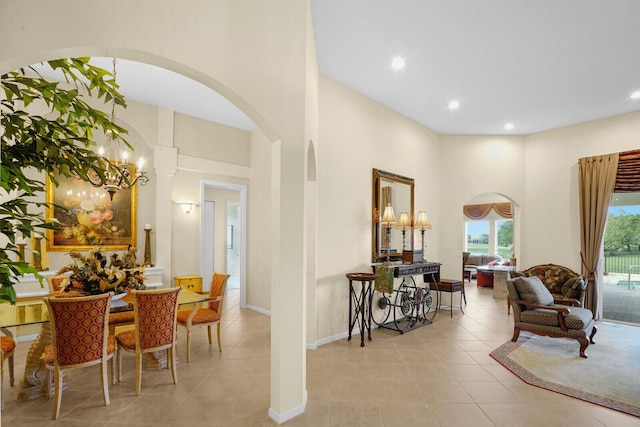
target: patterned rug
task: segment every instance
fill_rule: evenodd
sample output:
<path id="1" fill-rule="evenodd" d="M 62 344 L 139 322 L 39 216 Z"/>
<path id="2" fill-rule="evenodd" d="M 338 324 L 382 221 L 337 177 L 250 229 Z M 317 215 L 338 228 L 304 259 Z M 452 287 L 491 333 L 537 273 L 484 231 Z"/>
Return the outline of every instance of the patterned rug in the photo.
<path id="1" fill-rule="evenodd" d="M 618 324 L 597 322 L 598 333 L 593 337 L 596 344 L 591 345 L 586 349 L 587 359 L 579 357 L 579 342 L 571 339 L 544 337 L 522 332 L 516 343 L 509 341 L 490 353 L 492 357 L 528 384 L 569 396 L 635 416 L 640 418 L 640 381 L 638 381 L 638 372 L 640 368 L 640 327 Z"/>

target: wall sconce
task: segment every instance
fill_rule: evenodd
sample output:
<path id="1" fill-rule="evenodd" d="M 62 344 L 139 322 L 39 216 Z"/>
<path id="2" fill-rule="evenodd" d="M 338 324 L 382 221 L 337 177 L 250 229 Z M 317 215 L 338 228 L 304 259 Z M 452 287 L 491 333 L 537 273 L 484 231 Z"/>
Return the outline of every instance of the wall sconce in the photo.
<path id="1" fill-rule="evenodd" d="M 423 256 L 423 260 L 425 260 L 424 255 L 425 246 L 424 243 L 424 233 L 426 229 L 431 229 L 432 226 L 427 216 L 426 211 L 419 211 L 415 223 L 415 227 L 421 231 L 421 239 Z"/>
<path id="2" fill-rule="evenodd" d="M 390 233 L 391 228 L 396 221 L 395 213 L 391 204 L 387 204 L 387 206 L 385 207 L 381 221 L 381 226 L 386 229 L 385 240 L 385 245 L 387 253 L 387 262 L 390 258 Z"/>
<path id="3" fill-rule="evenodd" d="M 407 212 L 401 212 L 399 220 L 397 224 L 397 228 L 400 228 L 402 231 L 402 243 L 403 241 L 402 247 L 403 253 L 405 249 L 405 245 L 406 229 L 411 226 L 411 220 Z"/>
<path id="4" fill-rule="evenodd" d="M 197 205 L 193 203 L 179 203 L 179 205 L 184 212 L 188 214 L 188 213 L 192 212 L 192 211 Z"/>

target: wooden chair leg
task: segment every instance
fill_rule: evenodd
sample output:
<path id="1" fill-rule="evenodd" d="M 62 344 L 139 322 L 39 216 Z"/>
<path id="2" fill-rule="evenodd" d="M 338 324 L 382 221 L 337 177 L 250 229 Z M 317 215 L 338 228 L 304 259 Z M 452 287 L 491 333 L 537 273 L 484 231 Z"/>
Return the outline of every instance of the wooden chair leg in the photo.
<path id="1" fill-rule="evenodd" d="M 514 334 L 511 340 L 512 342 L 516 342 L 519 336 L 520 330 L 520 328 L 516 327 L 514 327 Z"/>
<path id="2" fill-rule="evenodd" d="M 467 303 L 465 289 L 465 285 L 464 280 L 463 278 L 462 285 L 462 296 L 464 300 L 464 304 L 466 305 Z"/>
<path id="3" fill-rule="evenodd" d="M 209 345 L 212 345 L 212 326 L 210 323 L 208 326 L 207 324 L 208 335 Z"/>
<path id="4" fill-rule="evenodd" d="M 102 390 L 105 406 L 110 406 L 109 389 L 108 390 L 109 383 L 109 379 L 107 361 L 101 363 L 101 374 Z"/>
<path id="5" fill-rule="evenodd" d="M 62 372 L 56 367 L 53 372 L 54 380 L 55 391 L 54 396 L 54 403 L 52 417 L 54 420 L 58 419 L 60 412 L 62 393 Z"/>
<path id="6" fill-rule="evenodd" d="M 141 388 L 142 365 L 142 353 L 136 352 L 136 395 L 140 396 Z"/>
<path id="7" fill-rule="evenodd" d="M 187 363 L 191 362 L 190 361 L 190 357 L 191 339 L 190 330 L 191 329 L 187 328 Z"/>
<path id="8" fill-rule="evenodd" d="M 218 342 L 219 352 L 221 352 L 221 326 L 219 321 L 217 324 L 217 338 Z"/>
<path id="9" fill-rule="evenodd" d="M 171 370 L 174 384 L 178 383 L 176 364 L 176 349 L 175 344 L 173 347 L 169 347 L 168 350 L 168 355 L 170 362 L 171 366 Z"/>
<path id="10" fill-rule="evenodd" d="M 14 355 L 12 354 L 8 359 L 9 372 L 10 386 L 14 386 L 15 381 L 14 376 Z"/>
<path id="11" fill-rule="evenodd" d="M 120 349 L 118 349 L 117 354 L 117 364 L 116 362 L 117 368 L 117 378 L 118 382 L 121 382 L 122 372 L 122 350 Z"/>

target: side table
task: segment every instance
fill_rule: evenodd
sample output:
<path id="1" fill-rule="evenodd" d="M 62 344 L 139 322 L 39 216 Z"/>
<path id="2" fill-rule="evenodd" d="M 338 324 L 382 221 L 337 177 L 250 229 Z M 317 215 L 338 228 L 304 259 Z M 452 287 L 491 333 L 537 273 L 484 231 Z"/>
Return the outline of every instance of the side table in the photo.
<path id="1" fill-rule="evenodd" d="M 431 290 L 435 290 L 437 293 L 437 302 L 436 306 L 438 310 L 445 308 L 449 308 L 450 314 L 451 319 L 452 317 L 452 312 L 453 308 L 459 308 L 464 315 L 464 311 L 462 306 L 462 302 L 464 291 L 464 282 L 460 280 L 446 279 L 441 279 L 440 283 L 431 283 L 430 286 Z M 441 306 L 441 293 L 446 292 L 450 294 L 451 300 L 449 306 Z M 453 306 L 453 293 L 460 292 L 460 302 L 458 306 Z"/>
<path id="2" fill-rule="evenodd" d="M 349 280 L 349 291 L 350 295 L 349 302 L 348 340 L 350 341 L 352 337 L 352 330 L 357 321 L 360 328 L 361 342 L 360 346 L 364 347 L 365 328 L 368 332 L 368 339 L 371 340 L 371 311 L 373 295 L 373 283 L 376 279 L 376 274 L 370 273 L 349 273 L 345 275 Z M 360 282 L 360 292 L 355 291 L 353 281 Z"/>

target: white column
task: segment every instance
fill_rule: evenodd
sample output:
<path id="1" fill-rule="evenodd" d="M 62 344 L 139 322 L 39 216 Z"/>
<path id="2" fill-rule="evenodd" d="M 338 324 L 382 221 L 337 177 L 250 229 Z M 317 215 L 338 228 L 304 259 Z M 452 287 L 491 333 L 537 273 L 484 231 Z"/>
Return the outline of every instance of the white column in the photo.
<path id="1" fill-rule="evenodd" d="M 173 147 L 174 123 L 174 111 L 160 108 L 158 112 L 158 142 L 154 148 L 154 165 L 156 173 L 155 226 L 153 231 L 155 235 L 155 264 L 164 268 L 163 283 L 166 288 L 172 286 L 172 218 L 173 206 L 172 195 L 173 181 L 177 168 L 177 149 Z"/>

